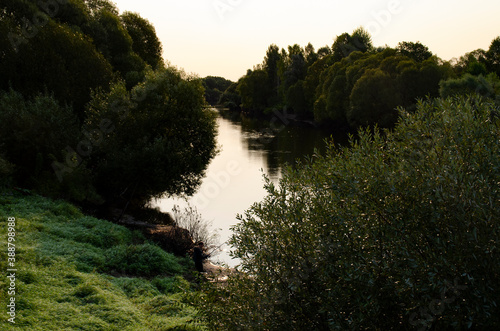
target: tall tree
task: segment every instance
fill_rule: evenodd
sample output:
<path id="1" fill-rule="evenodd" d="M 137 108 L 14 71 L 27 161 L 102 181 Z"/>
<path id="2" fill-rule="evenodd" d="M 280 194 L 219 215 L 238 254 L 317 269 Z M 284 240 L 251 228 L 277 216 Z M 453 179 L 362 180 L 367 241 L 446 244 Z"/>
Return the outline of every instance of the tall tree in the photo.
<path id="1" fill-rule="evenodd" d="M 483 74 L 483 75 L 487 73 L 487 62 L 488 64 L 487 56 L 487 52 L 482 49 L 476 49 L 476 50 L 469 52 L 462 56 L 461 56 L 455 66 L 455 70 L 458 76 L 461 76 L 467 73 L 478 76 L 478 75 Z"/>
<path id="2" fill-rule="evenodd" d="M 213 113 L 204 110 L 205 101 L 203 95 L 203 88 L 200 79 L 184 77 L 181 73 L 171 68 L 148 72 L 145 81 L 128 92 L 123 84 L 115 85 L 109 93 L 99 94 L 92 100 L 84 130 L 90 132 L 105 120 L 112 124 L 109 134 L 90 157 L 89 166 L 93 168 L 95 173 L 95 185 L 102 196 L 109 199 L 115 198 L 126 192 L 126 197 L 132 197 L 141 202 L 148 202 L 151 198 L 165 195 L 180 194 L 189 195 L 193 194 L 201 182 L 207 165 L 216 153 L 216 137 L 215 118 Z"/>
<path id="3" fill-rule="evenodd" d="M 105 7 L 94 14 L 86 29 L 86 33 L 91 37 L 98 50 L 102 53 L 113 67 L 114 71 L 127 82 L 127 88 L 131 89 L 144 78 L 144 72 L 146 63 L 133 49 L 133 40 L 119 16 L 109 10 Z"/>
<path id="4" fill-rule="evenodd" d="M 496 37 L 491 43 L 490 47 L 486 54 L 486 56 L 488 60 L 488 68 L 490 72 L 495 72 L 500 78 L 500 37 Z"/>
<path id="5" fill-rule="evenodd" d="M 400 42 L 397 47 L 398 52 L 402 55 L 409 57 L 418 62 L 422 62 L 432 56 L 432 52 L 430 52 L 427 46 L 425 46 L 419 42 L 413 43 L 415 42 Z"/>
<path id="6" fill-rule="evenodd" d="M 332 52 L 331 48 L 327 45 L 326 46 L 319 48 L 317 53 L 319 58 L 320 59 L 328 55 L 332 54 Z"/>
<path id="7" fill-rule="evenodd" d="M 41 92 L 50 91 L 61 104 L 72 105 L 79 118 L 83 120 L 83 111 L 90 98 L 90 91 L 99 87 L 107 87 L 112 78 L 111 66 L 101 54 L 94 47 L 89 38 L 65 25 L 60 25 L 50 19 L 44 27 L 39 29 L 36 34 L 15 46 L 10 42 L 0 45 L 0 48 L 5 47 L 0 53 L 3 60 L 0 64 L 0 88 L 7 90 L 11 87 L 27 96 L 33 96 Z M 21 28 L 12 21 L 13 25 L 8 25 L 9 31 L 21 33 Z"/>
<path id="8" fill-rule="evenodd" d="M 352 34 L 344 33 L 338 36 L 337 37 L 332 47 L 333 54 L 336 61 L 340 61 L 341 59 L 349 56 L 353 52 L 357 51 L 362 52 L 366 52 L 374 48 L 373 46 L 370 34 L 364 29 L 361 27 L 353 31 Z"/>
<path id="9" fill-rule="evenodd" d="M 234 83 L 222 77 L 208 76 L 204 78 L 203 77 L 202 82 L 205 89 L 205 99 L 207 103 L 213 106 L 218 105 L 223 92 L 227 90 L 227 89 Z"/>
<path id="10" fill-rule="evenodd" d="M 94 16 L 96 15 L 103 10 L 105 10 L 113 14 L 118 16 L 119 15 L 119 11 L 115 4 L 112 1 L 108 0 L 83 0 L 84 4 L 85 3 L 88 8 L 91 15 Z"/>
<path id="11" fill-rule="evenodd" d="M 263 66 L 264 70 L 267 72 L 269 83 L 270 88 L 271 86 L 272 92 L 271 99 L 270 103 L 278 103 L 279 89 L 280 83 L 279 70 L 279 66 L 282 59 L 279 47 L 274 44 L 269 46 L 264 59 Z"/>
<path id="12" fill-rule="evenodd" d="M 127 31 L 132 39 L 132 49 L 137 54 L 148 64 L 154 69 L 156 69 L 163 66 L 162 50 L 162 46 L 157 36 L 154 26 L 147 20 L 135 13 L 126 12 L 121 15 L 121 18 Z"/>
<path id="13" fill-rule="evenodd" d="M 308 43 L 308 44 L 304 49 L 304 54 L 307 64 L 308 67 L 312 65 L 315 61 L 317 61 L 319 57 L 315 50 L 314 46 L 310 43 Z"/>
<path id="14" fill-rule="evenodd" d="M 255 115 L 262 115 L 268 107 L 269 91 L 273 91 L 269 88 L 268 81 L 268 76 L 265 70 L 261 69 L 257 69 L 255 70 L 249 70 L 246 76 L 239 80 L 237 90 L 241 97 L 242 109 Z"/>
<path id="15" fill-rule="evenodd" d="M 364 52 L 371 51 L 373 48 L 372 38 L 370 34 L 367 30 L 362 27 L 359 27 L 353 31 L 351 35 L 351 43 L 356 47 L 358 51 Z"/>

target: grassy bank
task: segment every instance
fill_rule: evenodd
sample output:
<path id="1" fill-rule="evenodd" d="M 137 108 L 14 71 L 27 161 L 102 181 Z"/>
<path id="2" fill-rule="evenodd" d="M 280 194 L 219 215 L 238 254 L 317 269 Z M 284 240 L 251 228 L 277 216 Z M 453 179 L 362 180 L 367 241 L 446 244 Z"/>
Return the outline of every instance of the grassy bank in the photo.
<path id="1" fill-rule="evenodd" d="M 49 200 L 41 197 L 0 194 L 0 269 L 4 276 L 0 278 L 0 329 L 5 330 L 198 330 L 203 328 L 192 323 L 195 312 L 193 308 L 185 304 L 182 298 L 185 291 L 189 289 L 189 284 L 182 275 L 191 272 L 191 260 L 167 253 L 144 238 L 142 234 L 109 222 L 84 215 L 74 206 L 66 202 Z M 11 299 L 15 297 L 15 324 L 9 322 L 8 305 Z M 9 232 L 15 252 L 11 249 L 11 258 L 15 255 L 15 260 L 9 260 L 8 244 Z M 14 283 L 7 276 L 12 273 L 7 269 L 16 269 Z M 9 218 L 15 218 L 15 227 L 9 227 Z"/>

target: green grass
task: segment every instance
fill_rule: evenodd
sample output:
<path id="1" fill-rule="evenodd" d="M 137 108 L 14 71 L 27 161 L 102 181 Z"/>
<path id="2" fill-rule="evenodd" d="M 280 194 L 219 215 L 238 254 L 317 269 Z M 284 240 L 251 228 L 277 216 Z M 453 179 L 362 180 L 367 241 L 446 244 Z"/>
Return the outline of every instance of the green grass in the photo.
<path id="1" fill-rule="evenodd" d="M 184 302 L 185 291 L 190 291 L 190 285 L 181 275 L 193 268 L 190 261 L 167 253 L 146 239 L 139 233 L 106 221 L 83 215 L 75 206 L 63 201 L 55 201 L 36 196 L 14 196 L 0 193 L 0 269 L 5 276 L 0 278 L 0 330 L 203 330 L 202 326 L 193 323 L 196 311 Z M 16 249 L 16 312 L 15 325 L 8 322 L 7 306 L 9 298 L 9 280 L 5 277 L 8 269 L 7 261 L 8 217 L 16 217 L 15 239 Z"/>

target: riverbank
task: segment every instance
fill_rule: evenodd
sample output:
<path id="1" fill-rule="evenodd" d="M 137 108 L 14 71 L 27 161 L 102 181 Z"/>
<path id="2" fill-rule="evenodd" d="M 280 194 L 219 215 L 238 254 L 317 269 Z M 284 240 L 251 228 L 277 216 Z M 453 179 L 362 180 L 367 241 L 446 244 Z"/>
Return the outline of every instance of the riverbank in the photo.
<path id="1" fill-rule="evenodd" d="M 14 303 L 11 308 L 3 308 L 2 316 L 12 318 L 11 322 L 4 318 L 0 321 L 0 329 L 61 330 L 81 329 L 104 330 L 172 330 L 182 328 L 186 330 L 197 330 L 201 327 L 193 322 L 196 310 L 183 302 L 184 293 L 190 289 L 189 279 L 193 269 L 192 260 L 178 257 L 164 251 L 137 231 L 133 231 L 123 226 L 85 215 L 75 206 L 67 202 L 50 200 L 39 196 L 24 196 L 14 192 L 0 193 L 0 246 L 0 269 L 13 275 L 14 279 L 0 278 L 1 307 L 7 307 L 8 303 Z"/>

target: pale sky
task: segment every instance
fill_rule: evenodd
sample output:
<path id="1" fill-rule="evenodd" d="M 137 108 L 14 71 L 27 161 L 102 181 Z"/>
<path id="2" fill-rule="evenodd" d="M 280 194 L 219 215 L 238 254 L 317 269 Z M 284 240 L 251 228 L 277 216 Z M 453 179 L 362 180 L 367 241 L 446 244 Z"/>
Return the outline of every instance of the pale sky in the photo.
<path id="1" fill-rule="evenodd" d="M 331 46 L 336 36 L 346 32 L 350 33 L 359 26 L 363 26 L 371 33 L 374 45 L 395 47 L 401 41 L 419 41 L 428 47 L 435 54 L 444 60 L 459 57 L 467 52 L 480 48 L 487 50 L 492 40 L 500 34 L 500 0 L 477 0 L 473 1 L 453 0 L 356 0 L 348 1 L 326 0 L 114 0 L 121 12 L 126 11 L 137 12 L 153 24 L 163 45 L 165 59 L 173 65 L 202 77 L 210 75 L 223 77 L 235 81 L 255 65 L 262 63 L 269 44 L 275 44 L 282 48 L 295 44 L 304 46 L 311 42 L 316 49 L 326 45 Z"/>

